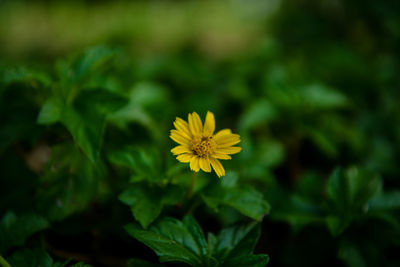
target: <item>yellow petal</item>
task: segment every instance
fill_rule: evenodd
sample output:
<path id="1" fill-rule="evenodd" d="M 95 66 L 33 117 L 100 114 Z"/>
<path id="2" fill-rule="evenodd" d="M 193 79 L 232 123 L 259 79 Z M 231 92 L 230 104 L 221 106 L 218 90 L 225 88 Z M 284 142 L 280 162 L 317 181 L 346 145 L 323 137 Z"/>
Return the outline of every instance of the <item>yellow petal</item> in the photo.
<path id="1" fill-rule="evenodd" d="M 193 156 L 190 161 L 190 169 L 196 172 L 198 172 L 200 169 L 199 161 L 199 157 L 197 156 Z"/>
<path id="2" fill-rule="evenodd" d="M 197 131 L 201 133 L 203 130 L 203 126 L 200 116 L 195 112 L 193 112 L 192 115 L 193 121 L 197 129 Z"/>
<path id="3" fill-rule="evenodd" d="M 236 134 L 228 134 L 219 138 L 217 142 L 216 140 L 217 146 L 217 148 L 223 147 L 227 147 L 232 146 L 240 142 L 240 135 Z"/>
<path id="4" fill-rule="evenodd" d="M 171 152 L 175 155 L 181 154 L 184 153 L 189 153 L 193 152 L 189 149 L 189 147 L 181 145 L 179 146 L 177 146 L 172 149 L 171 148 Z"/>
<path id="5" fill-rule="evenodd" d="M 190 162 L 191 160 L 194 156 L 193 154 L 185 153 L 186 154 L 182 154 L 177 156 L 177 160 L 181 162 L 186 163 Z"/>
<path id="6" fill-rule="evenodd" d="M 189 139 L 182 134 L 182 133 L 176 130 L 171 130 L 170 133 L 170 138 L 179 144 L 183 145 L 187 145 L 187 147 L 190 143 L 190 139 Z"/>
<path id="7" fill-rule="evenodd" d="M 210 157 L 210 162 L 214 170 L 218 176 L 219 177 L 221 177 L 225 175 L 225 171 L 222 165 L 217 159 L 211 158 Z"/>
<path id="8" fill-rule="evenodd" d="M 194 113 L 188 115 L 189 127 L 190 130 L 193 135 L 197 135 L 202 133 L 203 129 L 202 123 L 200 118 L 198 114 L 196 112 L 192 112 Z"/>
<path id="9" fill-rule="evenodd" d="M 199 164 L 202 170 L 206 172 L 211 172 L 210 162 L 208 158 L 200 158 L 199 160 Z"/>
<path id="10" fill-rule="evenodd" d="M 204 125 L 204 129 L 203 130 L 204 134 L 212 135 L 214 133 L 215 127 L 215 121 L 214 114 L 212 112 L 208 111 L 206 117 Z"/>
<path id="11" fill-rule="evenodd" d="M 223 148 L 217 148 L 217 153 L 230 154 L 234 154 L 238 153 L 243 149 L 240 147 L 227 147 Z"/>
<path id="12" fill-rule="evenodd" d="M 214 140 L 218 143 L 219 140 L 224 140 L 222 139 L 228 135 L 232 134 L 231 130 L 229 129 L 225 129 L 218 131 L 214 136 Z"/>
<path id="13" fill-rule="evenodd" d="M 184 133 L 185 137 L 192 139 L 192 135 L 189 129 L 189 126 L 187 122 L 182 119 L 178 117 L 176 117 L 176 119 L 174 123 L 175 128 L 182 133 Z"/>
<path id="14" fill-rule="evenodd" d="M 226 160 L 231 159 L 231 156 L 228 155 L 223 153 L 215 153 L 211 155 L 213 156 L 211 157 L 218 159 L 222 159 Z"/>

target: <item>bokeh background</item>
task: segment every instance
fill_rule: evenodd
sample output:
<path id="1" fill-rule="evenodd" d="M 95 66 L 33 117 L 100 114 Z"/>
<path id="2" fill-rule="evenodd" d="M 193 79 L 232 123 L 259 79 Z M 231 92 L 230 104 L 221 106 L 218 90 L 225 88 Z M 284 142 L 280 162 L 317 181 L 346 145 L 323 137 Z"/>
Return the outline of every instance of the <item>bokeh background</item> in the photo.
<path id="1" fill-rule="evenodd" d="M 268 266 L 399 266 L 400 230 L 399 218 L 400 198 L 400 1 L 321 0 L 139 1 L 0 1 L 0 216 L 12 211 L 18 214 L 34 210 L 54 222 L 43 238 L 56 258 L 74 257 L 97 266 L 119 266 L 129 257 L 146 255 L 146 259 L 157 262 L 155 254 L 144 246 L 128 239 L 119 228 L 132 219 L 128 209 L 117 198 L 125 184 L 124 175 L 110 167 L 108 153 L 127 145 L 153 148 L 163 152 L 162 161 L 171 163 L 175 160 L 169 151 L 173 144 L 168 136 L 175 116 L 186 118 L 188 112 L 197 111 L 203 119 L 207 110 L 215 112 L 217 129 L 231 128 L 242 136 L 243 151 L 224 165 L 241 183 L 255 186 L 272 208 L 263 219 L 261 236 L 255 252 L 268 254 L 271 260 Z M 119 100 L 108 102 L 112 96 L 102 95 L 92 103 L 83 97 L 75 104 L 82 113 L 68 115 L 86 125 L 77 131 L 74 123 L 58 118 L 58 95 L 66 96 L 66 103 L 80 93 L 80 87 L 91 88 L 87 94 L 100 90 L 124 96 L 128 102 L 121 110 L 114 107 Z M 243 219 L 227 207 L 215 213 L 201 207 L 196 213 L 205 231 L 214 231 Z M 49 161 L 57 163 L 59 172 L 48 170 Z M 88 161 L 95 161 L 99 153 L 104 160 L 93 167 Z M 58 198 L 69 203 L 60 212 Z M 80 147 L 86 156 L 77 155 L 76 147 Z M 62 88 L 75 88 L 68 93 Z M 179 217 L 172 209 L 168 213 Z"/>

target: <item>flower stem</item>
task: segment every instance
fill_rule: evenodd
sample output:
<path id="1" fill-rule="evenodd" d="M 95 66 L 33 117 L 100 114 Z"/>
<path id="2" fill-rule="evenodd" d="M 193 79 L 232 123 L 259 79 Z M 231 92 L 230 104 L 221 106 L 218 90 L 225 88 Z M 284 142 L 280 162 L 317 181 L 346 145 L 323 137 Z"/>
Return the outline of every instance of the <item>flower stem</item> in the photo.
<path id="1" fill-rule="evenodd" d="M 197 174 L 199 173 L 195 172 L 194 172 L 192 176 L 192 179 L 190 187 L 187 195 L 187 199 L 191 199 L 192 195 L 193 197 L 194 189 L 197 179 Z"/>
<path id="2" fill-rule="evenodd" d="M 11 266 L 2 256 L 1 254 L 0 257 L 0 266 L 5 267 L 11 267 Z"/>

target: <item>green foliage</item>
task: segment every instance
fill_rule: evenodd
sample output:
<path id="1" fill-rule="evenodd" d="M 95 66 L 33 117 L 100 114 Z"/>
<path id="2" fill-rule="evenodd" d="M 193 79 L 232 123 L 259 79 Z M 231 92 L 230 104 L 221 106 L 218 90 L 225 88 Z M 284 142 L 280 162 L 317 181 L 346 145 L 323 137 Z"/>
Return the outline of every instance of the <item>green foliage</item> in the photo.
<path id="1" fill-rule="evenodd" d="M 26 249 L 24 250 L 15 252 L 8 260 L 11 265 L 14 266 L 28 267 L 29 266 L 39 266 L 48 267 L 63 266 L 62 264 L 54 263 L 52 259 L 44 250 L 39 249 L 29 250 L 31 249 Z"/>
<path id="2" fill-rule="evenodd" d="M 206 204 L 217 212 L 220 205 L 224 205 L 229 206 L 237 210 L 241 213 L 256 220 L 260 221 L 264 215 L 268 213 L 270 209 L 269 203 L 265 201 L 262 194 L 252 187 L 240 185 L 237 182 L 238 177 L 233 173 L 228 173 L 221 181 L 205 189 L 205 193 L 201 195 Z"/>
<path id="3" fill-rule="evenodd" d="M 268 255 L 252 255 L 256 243 L 259 237 L 259 225 L 253 223 L 248 225 L 228 228 L 221 231 L 217 237 L 209 233 L 207 242 L 198 222 L 191 216 L 187 216 L 181 221 L 174 218 L 166 217 L 159 220 L 146 231 L 142 229 L 136 224 L 130 224 L 125 227 L 128 233 L 154 250 L 157 254 L 161 262 L 183 262 L 193 266 L 265 266 L 268 261 Z"/>
<path id="4" fill-rule="evenodd" d="M 51 152 L 52 156 L 48 163 L 45 173 L 41 178 L 42 187 L 38 189 L 38 194 L 36 198 L 36 206 L 38 210 L 47 215 L 50 220 L 60 220 L 76 212 L 84 209 L 97 195 L 102 182 L 102 178 L 104 174 L 103 166 L 101 164 L 93 165 L 91 161 L 71 144 L 67 143 L 59 146 L 54 146 Z"/>
<path id="5" fill-rule="evenodd" d="M 184 192 L 181 187 L 175 185 L 169 185 L 162 187 L 155 186 L 151 186 L 141 183 L 135 183 L 128 189 L 123 192 L 119 197 L 121 201 L 125 204 L 130 206 L 134 217 L 139 221 L 141 225 L 145 228 L 159 216 L 165 204 L 166 205 L 174 205 L 178 203 L 183 197 Z"/>
<path id="6" fill-rule="evenodd" d="M 277 218 L 287 220 L 297 227 L 302 227 L 310 223 L 325 223 L 333 235 L 336 236 L 343 233 L 353 222 L 372 217 L 385 218 L 389 218 L 395 214 L 391 212 L 398 208 L 398 192 L 386 192 L 382 190 L 382 179 L 378 176 L 365 169 L 361 169 L 356 167 L 352 167 L 347 169 L 338 168 L 334 170 L 327 181 L 323 186 L 319 185 L 315 178 L 303 178 L 303 181 L 297 187 L 296 193 L 291 197 L 290 202 L 281 208 L 277 214 Z M 326 194 L 321 196 L 318 192 L 322 186 Z M 311 188 L 310 183 L 316 184 L 315 188 Z"/>
<path id="7" fill-rule="evenodd" d="M 326 219 L 332 233 L 336 235 L 342 232 L 355 217 L 368 211 L 368 201 L 381 189 L 381 182 L 379 178 L 368 173 L 366 171 L 355 168 L 350 168 L 344 173 L 339 169 L 333 172 L 328 182 L 327 189 L 329 206 L 330 204 L 331 206 L 330 210 L 334 213 Z"/>
<path id="8" fill-rule="evenodd" d="M 96 83 L 92 84 L 87 81 L 93 72 L 98 71 L 110 58 L 113 54 L 112 50 L 104 47 L 95 47 L 82 55 L 72 62 L 62 62 L 59 72 L 59 85 L 60 89 L 54 92 L 54 95 L 45 102 L 38 116 L 38 123 L 43 124 L 50 124 L 60 122 L 68 129 L 74 140 L 80 147 L 92 162 L 98 159 L 107 116 L 117 110 L 124 106 L 127 102 L 124 97 L 109 91 L 104 88 L 100 87 Z"/>
<path id="9" fill-rule="evenodd" d="M 18 217 L 14 212 L 9 211 L 2 217 L 0 225 L 0 252 L 3 253 L 8 249 L 15 246 L 19 246 L 23 245 L 28 238 L 32 235 L 49 227 L 48 221 L 44 218 L 36 214 L 24 214 Z"/>
<path id="10" fill-rule="evenodd" d="M 228 5 L 222 1 L 126 1 L 122 4 L 108 1 L 57 1 L 49 6 L 41 1 L 21 1 L 20 5 L 7 0 L 0 3 L 0 266 L 87 266 L 85 262 L 98 266 L 265 266 L 271 256 L 270 266 L 347 266 L 351 267 L 400 266 L 396 252 L 400 247 L 400 171 L 398 161 L 400 156 L 399 31 L 398 1 L 230 1 Z M 240 135 L 242 151 L 228 160 L 221 160 L 227 175 L 219 179 L 214 172 L 193 174 L 188 164 L 177 161 L 170 151 L 175 144 L 168 136 L 176 116 L 186 119 L 189 112 L 197 111 L 203 119 L 208 109 L 216 115 L 216 131 L 227 128 Z"/>
<path id="11" fill-rule="evenodd" d="M 161 180 L 165 179 L 165 178 L 161 168 L 160 155 L 157 151 L 153 149 L 147 150 L 139 148 L 126 147 L 126 148 L 110 153 L 108 157 L 111 162 L 117 165 L 130 169 L 133 173 L 131 177 L 131 182 L 137 182 L 146 180 L 155 183 L 159 182 L 164 183 L 166 182 Z"/>
<path id="12" fill-rule="evenodd" d="M 11 257 L 7 261 L 13 266 L 29 267 L 33 266 L 50 267 L 63 267 L 68 265 L 68 262 L 63 263 L 59 262 L 55 262 L 46 251 L 38 248 L 36 249 L 26 249 L 13 253 Z M 67 266 L 75 267 L 90 267 L 91 265 L 83 263 L 84 262 L 80 262 L 75 264 Z"/>

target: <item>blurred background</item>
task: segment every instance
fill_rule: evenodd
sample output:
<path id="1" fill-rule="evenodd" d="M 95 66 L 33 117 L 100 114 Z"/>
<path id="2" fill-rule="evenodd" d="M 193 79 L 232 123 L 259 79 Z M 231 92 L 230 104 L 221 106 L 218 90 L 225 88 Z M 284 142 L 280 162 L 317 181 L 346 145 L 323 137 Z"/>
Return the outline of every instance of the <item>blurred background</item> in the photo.
<path id="1" fill-rule="evenodd" d="M 106 245 L 94 251 L 105 251 L 126 258 L 131 244 L 118 234 L 113 233 L 113 224 L 123 225 L 130 217 L 115 197 L 124 183 L 108 181 L 114 174 L 106 160 L 94 168 L 70 164 L 75 154 L 59 144 L 74 138 L 90 160 L 100 153 L 105 159 L 109 152 L 126 144 L 152 147 L 164 151 L 168 162 L 175 162 L 169 150 L 173 145 L 167 135 L 176 116 L 186 118 L 188 112 L 197 111 L 203 119 L 207 110 L 213 111 L 216 117 L 217 129 L 230 128 L 241 135 L 243 151 L 223 166 L 240 177 L 241 183 L 255 185 L 271 206 L 271 212 L 263 218 L 261 236 L 255 252 L 269 254 L 271 260 L 268 266 L 399 266 L 400 230 L 399 216 L 400 200 L 400 2 L 395 0 L 378 1 L 366 0 L 321 0 L 139 1 L 34 1 L 0 0 L 0 177 L 0 216 L 9 210 L 23 212 L 32 208 L 58 221 L 46 240 L 56 253 L 64 250 L 73 251 L 85 261 L 94 252 L 74 243 L 75 238 L 82 238 L 84 244 L 115 242 L 118 253 Z M 98 108 L 108 113 L 106 129 L 83 101 L 75 104 L 85 110 L 81 118 L 87 125 L 87 136 L 80 140 L 73 123 L 61 120 L 61 124 L 49 125 L 58 121 L 56 104 L 48 101 L 71 87 L 105 88 L 107 92 L 122 94 L 129 103 L 116 112 L 106 104 Z M 96 191 L 88 182 L 66 189 L 47 173 L 45 165 L 58 156 L 63 159 L 59 164 L 65 173 L 79 172 L 91 177 L 103 168 L 107 182 L 96 180 Z M 214 231 L 241 218 L 226 208 L 216 215 L 202 210 L 197 214 L 207 214 L 200 223 L 206 231 Z M 46 201 L 66 192 L 76 197 L 65 210 L 55 212 Z M 85 232 L 106 228 L 108 236 L 92 240 Z M 86 230 L 80 228 L 77 210 L 84 213 L 89 223 Z M 111 213 L 115 215 L 112 220 L 99 226 L 97 221 Z M 114 262 L 108 265 L 99 259 L 94 266 L 119 266 Z M 96 206 L 96 215 L 84 211 L 89 205 Z M 51 192 L 43 194 L 43 185 L 51 184 Z M 38 198 L 37 202 L 28 204 L 31 194 Z M 74 98 L 77 92 L 68 95 Z"/>

